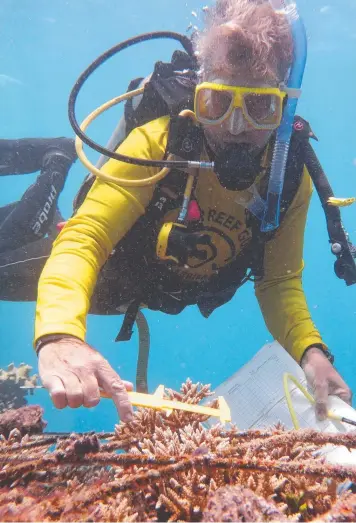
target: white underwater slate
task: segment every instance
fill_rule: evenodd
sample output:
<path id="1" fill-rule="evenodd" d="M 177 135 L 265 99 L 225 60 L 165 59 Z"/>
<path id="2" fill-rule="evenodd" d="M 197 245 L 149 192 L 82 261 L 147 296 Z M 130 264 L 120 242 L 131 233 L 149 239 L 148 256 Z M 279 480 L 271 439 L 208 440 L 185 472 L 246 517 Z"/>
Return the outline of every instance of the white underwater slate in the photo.
<path id="1" fill-rule="evenodd" d="M 307 389 L 306 378 L 301 368 L 279 343 L 275 341 L 262 347 L 253 358 L 229 378 L 215 389 L 213 398 L 217 396 L 224 396 L 231 410 L 232 421 L 240 430 L 257 429 L 262 429 L 280 422 L 288 429 L 294 428 L 287 404 L 283 384 L 283 376 L 285 372 L 292 374 Z M 322 432 L 343 433 L 355 430 L 351 425 L 331 420 L 321 422 L 316 419 L 313 407 L 294 383 L 290 381 L 289 386 L 293 405 L 301 428 L 313 428 Z M 349 451 L 344 447 L 330 447 L 325 448 L 328 461 L 356 465 L 356 451 Z M 350 419 L 356 421 L 356 411 L 336 396 L 330 396 L 328 409 Z M 211 418 L 207 425 L 217 422 Z"/>

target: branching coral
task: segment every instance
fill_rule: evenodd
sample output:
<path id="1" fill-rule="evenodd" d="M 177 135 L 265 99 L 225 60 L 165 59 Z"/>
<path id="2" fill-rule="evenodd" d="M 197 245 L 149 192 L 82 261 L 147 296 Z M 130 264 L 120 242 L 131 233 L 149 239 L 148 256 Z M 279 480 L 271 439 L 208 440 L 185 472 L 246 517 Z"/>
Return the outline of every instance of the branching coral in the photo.
<path id="1" fill-rule="evenodd" d="M 8 409 L 18 408 L 26 405 L 27 401 L 25 397 L 29 390 L 20 387 L 34 387 L 37 383 L 37 375 L 30 375 L 32 367 L 24 363 L 22 363 L 17 367 L 12 363 L 8 365 L 7 369 L 0 369 L 0 413 Z"/>
<path id="2" fill-rule="evenodd" d="M 209 496 L 206 507 L 204 511 L 202 521 L 212 522 L 235 521 L 237 522 L 242 521 L 285 521 L 285 516 L 276 506 L 273 502 L 266 501 L 264 498 L 258 496 L 249 489 L 241 486 L 229 486 L 220 488 Z"/>
<path id="3" fill-rule="evenodd" d="M 176 411 L 168 419 L 164 413 L 147 409 L 138 409 L 131 423 L 117 425 L 113 434 L 72 435 L 58 440 L 46 435 L 21 437 L 20 432 L 12 433 L 0 443 L 0 521 L 226 521 L 231 520 L 270 521 L 290 519 L 296 521 L 335 521 L 338 515 L 346 521 L 356 520 L 356 498 L 348 492 L 339 495 L 338 485 L 345 480 L 356 481 L 356 468 L 327 464 L 318 451 L 326 444 L 344 445 L 350 449 L 356 448 L 356 434 L 322 434 L 313 430 L 285 431 L 279 426 L 266 431 L 238 431 L 236 427 L 226 430 L 217 425 L 209 429 L 204 428 L 202 416 Z M 188 380 L 179 392 L 167 391 L 168 398 L 197 403 L 211 395 L 209 387 L 195 384 Z"/>

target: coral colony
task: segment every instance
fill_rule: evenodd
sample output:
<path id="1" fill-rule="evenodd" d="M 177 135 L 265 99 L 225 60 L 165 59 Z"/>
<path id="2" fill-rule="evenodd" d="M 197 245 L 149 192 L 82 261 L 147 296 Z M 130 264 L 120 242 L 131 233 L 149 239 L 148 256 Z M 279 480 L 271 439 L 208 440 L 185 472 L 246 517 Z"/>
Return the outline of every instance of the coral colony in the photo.
<path id="1" fill-rule="evenodd" d="M 234 426 L 227 429 L 218 424 L 209 429 L 204 427 L 205 416 L 175 410 L 170 416 L 152 409 L 138 408 L 131 423 L 117 425 L 112 433 L 58 434 L 42 433 L 46 423 L 42 420 L 43 410 L 38 406 L 21 406 L 15 409 L 9 408 L 0 415 L 0 521 L 287 521 L 356 521 L 356 467 L 327 464 L 320 451 L 326 444 L 343 445 L 350 449 L 356 449 L 356 432 L 344 434 L 325 434 L 312 430 L 285 431 L 279 424 L 264 431 L 258 430 L 240 431 Z M 172 400 L 197 404 L 211 395 L 210 387 L 187 380 L 178 392 L 165 388 L 165 395 Z M 10 367 L 10 408 L 14 403 L 14 388 L 30 376 L 21 377 Z"/>

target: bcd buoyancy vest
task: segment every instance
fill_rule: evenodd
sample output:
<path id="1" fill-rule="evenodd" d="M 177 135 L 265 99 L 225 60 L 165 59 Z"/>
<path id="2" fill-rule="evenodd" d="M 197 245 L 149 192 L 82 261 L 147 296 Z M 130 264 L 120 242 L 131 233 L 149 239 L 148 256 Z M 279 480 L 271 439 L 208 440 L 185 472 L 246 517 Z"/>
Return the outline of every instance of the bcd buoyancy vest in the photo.
<path id="1" fill-rule="evenodd" d="M 176 314 L 189 304 L 197 304 L 204 317 L 208 317 L 216 308 L 230 300 L 241 285 L 246 281 L 263 277 L 264 244 L 273 237 L 273 233 L 261 233 L 258 219 L 249 212 L 248 217 L 252 230 L 252 238 L 246 247 L 229 263 L 223 267 L 206 282 L 184 285 L 173 272 L 169 264 L 158 260 L 155 251 L 159 227 L 166 213 L 181 206 L 187 177 L 186 173 L 174 169 L 157 185 L 152 200 L 145 213 L 115 248 L 102 270 L 104 274 L 122 270 L 123 263 L 129 267 L 134 267 L 138 275 L 142 274 L 142 282 L 127 311 L 125 320 L 118 339 L 128 339 L 132 322 L 141 303 L 154 310 Z M 125 132 L 113 147 L 114 150 L 133 129 L 162 116 L 170 115 L 170 125 L 166 156 L 171 153 L 181 158 L 192 160 L 200 158 L 203 140 L 201 130 L 187 119 L 178 115 L 184 109 L 192 109 L 197 78 L 191 58 L 184 52 L 176 50 L 170 63 L 157 62 L 150 78 L 146 83 L 143 96 L 139 104 L 135 107 L 132 99 L 127 101 L 125 107 Z M 330 243 L 336 256 L 335 271 L 338 277 L 344 279 L 348 286 L 356 282 L 356 269 L 353 249 L 342 226 L 339 208 L 327 204 L 328 198 L 333 195 L 330 185 L 309 142 L 309 138 L 316 138 L 311 130 L 309 123 L 300 117 L 296 117 L 291 142 L 282 197 L 281 222 L 299 188 L 303 170 L 306 165 L 319 195 L 326 217 Z M 95 178 L 90 174 L 83 184 L 74 202 L 74 213 L 83 201 Z M 267 192 L 268 176 L 267 172 L 261 181 L 260 194 L 263 198 Z M 129 84 L 128 91 L 134 90 L 144 79 L 138 77 Z M 186 235 L 186 248 L 196 232 L 193 225 Z M 180 292 L 180 300 L 173 297 L 175 292 Z M 187 140 L 191 141 L 192 147 L 187 147 Z"/>

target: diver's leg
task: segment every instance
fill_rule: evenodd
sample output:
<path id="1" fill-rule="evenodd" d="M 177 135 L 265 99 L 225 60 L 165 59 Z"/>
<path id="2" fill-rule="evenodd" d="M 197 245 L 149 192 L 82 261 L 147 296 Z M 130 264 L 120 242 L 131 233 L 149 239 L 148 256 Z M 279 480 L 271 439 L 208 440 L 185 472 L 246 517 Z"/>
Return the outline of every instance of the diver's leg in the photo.
<path id="1" fill-rule="evenodd" d="M 41 161 L 41 172 L 34 184 L 29 187 L 21 199 L 8 214 L 4 220 L 0 223 L 0 252 L 5 252 L 15 249 L 39 239 L 47 234 L 52 224 L 57 208 L 57 204 L 59 196 L 63 188 L 69 170 L 76 157 L 73 140 L 67 139 L 71 146 L 61 150 L 54 145 L 55 140 L 52 141 L 52 145 L 48 147 Z"/>
<path id="2" fill-rule="evenodd" d="M 66 154 L 73 161 L 76 157 L 73 140 L 65 137 L 57 138 L 28 138 L 12 140 L 4 139 L 0 139 L 0 176 L 5 175 L 25 174 L 39 171 L 42 167 L 43 158 L 48 151 L 55 148 Z"/>
<path id="3" fill-rule="evenodd" d="M 18 202 L 14 202 L 1 207 L 0 208 L 0 225 L 15 207 L 16 206 Z"/>
<path id="4" fill-rule="evenodd" d="M 52 247 L 53 238 L 47 237 L 15 250 L 0 254 L 0 300 L 5 301 L 35 301 L 37 298 L 37 291 L 38 281 L 44 265 L 50 254 Z"/>

